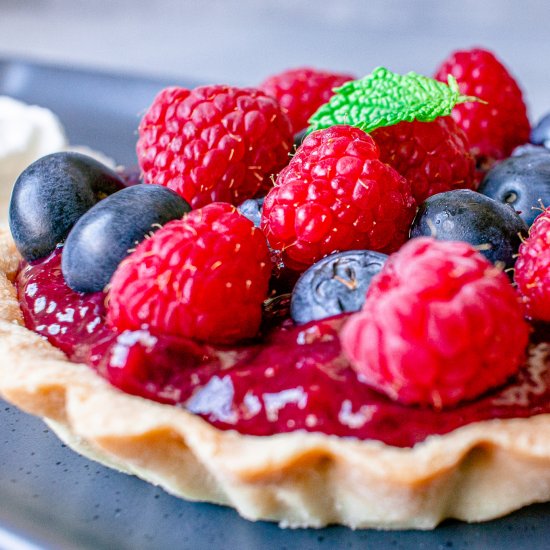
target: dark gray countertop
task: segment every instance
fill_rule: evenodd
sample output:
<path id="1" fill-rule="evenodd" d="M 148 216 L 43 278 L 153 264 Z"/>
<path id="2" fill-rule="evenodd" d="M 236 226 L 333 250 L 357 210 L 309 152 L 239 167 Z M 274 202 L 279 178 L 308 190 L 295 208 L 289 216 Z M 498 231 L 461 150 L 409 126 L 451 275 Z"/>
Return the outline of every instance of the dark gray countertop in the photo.
<path id="1" fill-rule="evenodd" d="M 249 522 L 240 518 L 232 509 L 214 505 L 186 502 L 170 496 L 165 492 L 134 477 L 118 473 L 78 456 L 59 441 L 41 421 L 16 410 L 0 400 L 0 550 L 160 550 L 167 549 L 200 550 L 236 549 L 243 550 L 288 550 L 298 548 L 302 550 L 348 550 L 368 548 L 374 550 L 407 550 L 415 548 L 429 550 L 515 550 L 526 548 L 534 550 L 548 548 L 550 505 L 533 505 L 505 518 L 483 524 L 470 525 L 450 521 L 429 532 L 407 531 L 394 532 L 354 531 L 339 526 L 320 530 L 281 530 L 274 524 Z"/>

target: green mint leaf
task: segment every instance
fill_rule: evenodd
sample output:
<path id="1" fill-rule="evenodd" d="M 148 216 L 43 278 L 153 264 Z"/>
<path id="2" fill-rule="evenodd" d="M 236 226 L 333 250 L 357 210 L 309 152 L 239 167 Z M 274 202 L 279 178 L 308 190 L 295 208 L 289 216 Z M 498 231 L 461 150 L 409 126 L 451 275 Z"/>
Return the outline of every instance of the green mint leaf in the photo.
<path id="1" fill-rule="evenodd" d="M 477 100 L 477 98 L 461 95 L 456 80 L 450 74 L 447 84 L 411 72 L 405 75 L 396 74 L 383 67 L 379 67 L 362 79 L 348 82 L 336 89 L 329 102 L 321 106 L 309 120 L 308 132 L 325 128 L 339 124 L 345 124 L 357 127 L 367 132 L 382 126 L 388 126 L 404 121 L 431 121 L 440 116 L 449 116 L 454 106 L 460 103 Z"/>

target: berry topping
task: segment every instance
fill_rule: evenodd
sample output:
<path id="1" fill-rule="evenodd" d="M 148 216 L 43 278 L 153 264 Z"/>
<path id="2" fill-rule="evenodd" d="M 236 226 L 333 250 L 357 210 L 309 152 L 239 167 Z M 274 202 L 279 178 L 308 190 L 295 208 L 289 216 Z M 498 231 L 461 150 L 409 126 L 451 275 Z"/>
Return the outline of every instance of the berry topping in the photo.
<path id="1" fill-rule="evenodd" d="M 262 197 L 263 198 L 252 199 L 248 199 L 241 204 L 238 208 L 241 213 L 251 221 L 252 221 L 255 227 L 260 227 L 261 222 L 261 218 L 264 200 L 266 198 Z"/>
<path id="2" fill-rule="evenodd" d="M 9 215 L 9 224 L 14 241 L 21 255 L 28 261 L 33 261 L 48 255 L 64 240 L 76 221 L 98 201 L 124 187 L 124 183 L 114 171 L 90 157 L 78 153 L 64 152 L 48 155 L 39 159 L 26 168 L 17 179 L 12 194 Z"/>
<path id="3" fill-rule="evenodd" d="M 295 322 L 300 324 L 322 319 L 346 312 L 354 312 L 360 310 L 364 304 L 366 292 L 373 276 L 379 272 L 387 258 L 384 254 L 365 250 L 359 251 L 352 250 L 329 255 L 306 270 L 301 276 L 293 290 L 291 299 L 290 312 L 292 318 Z"/>
<path id="4" fill-rule="evenodd" d="M 287 296 L 265 301 L 264 319 L 277 325 L 262 333 L 261 341 L 227 347 L 189 341 L 184 338 L 155 334 L 143 329 L 118 333 L 104 324 L 104 293 L 76 293 L 67 288 L 60 269 L 61 247 L 47 258 L 23 267 L 17 277 L 17 288 L 26 326 L 42 335 L 67 354 L 71 361 L 88 364 L 102 376 L 125 391 L 160 402 L 188 408 L 220 429 L 261 436 L 297 430 L 305 430 L 364 440 L 375 440 L 397 447 L 410 447 L 432 435 L 448 433 L 469 423 L 498 418 L 518 418 L 550 413 L 550 372 L 544 365 L 544 352 L 508 384 L 479 398 L 434 414 L 431 409 L 401 405 L 367 386 L 342 354 L 339 335 L 343 323 L 350 317 L 346 314 L 294 327 L 279 322 L 274 318 L 286 308 Z"/>
<path id="5" fill-rule="evenodd" d="M 213 203 L 190 213 L 181 220 L 173 220 L 143 242 L 120 264 L 111 281 L 107 319 L 120 331 L 141 329 L 146 324 L 153 333 L 181 336 L 208 342 L 229 343 L 255 336 L 260 325 L 263 302 L 267 296 L 271 266 L 270 255 L 264 235 L 245 217 L 229 204 Z"/>
<path id="6" fill-rule="evenodd" d="M 515 147 L 510 156 L 518 156 L 538 154 L 550 154 L 550 149 L 547 148 L 541 145 L 535 145 L 530 143 L 526 143 Z"/>
<path id="7" fill-rule="evenodd" d="M 225 201 L 236 205 L 271 187 L 270 177 L 287 164 L 293 141 L 290 122 L 275 99 L 256 89 L 242 89 L 220 85 L 199 87 L 192 90 L 173 87 L 159 93 L 140 123 L 137 153 L 145 182 L 164 185 L 179 193 L 194 209 L 214 201 Z"/>
<path id="8" fill-rule="evenodd" d="M 529 227 L 540 212 L 540 204 L 550 204 L 550 155 L 538 152 L 520 155 L 508 158 L 495 165 L 486 175 L 478 191 L 497 201 L 511 205 L 526 223 Z"/>
<path id="9" fill-rule="evenodd" d="M 517 372 L 523 360 L 530 327 L 524 320 L 522 309 L 514 289 L 505 275 L 492 265 L 468 244 L 459 242 L 440 242 L 429 238 L 413 239 L 403 246 L 400 251 L 389 258 L 379 275 L 373 279 L 362 311 L 351 316 L 341 334 L 343 348 L 366 383 L 402 403 L 432 406 L 436 408 L 448 407 L 465 400 L 472 399 L 501 384 Z"/>
<path id="10" fill-rule="evenodd" d="M 183 217 L 190 209 L 188 204 L 176 193 L 164 187 L 156 185 L 135 184 L 108 197 L 95 205 L 79 219 L 70 232 L 63 249 L 62 262 L 63 275 L 69 287 L 79 292 L 94 292 L 103 290 L 121 261 L 128 255 L 131 250 L 147 236 L 171 220 Z"/>
<path id="11" fill-rule="evenodd" d="M 465 134 L 450 117 L 441 117 L 431 122 L 404 122 L 374 130 L 371 135 L 380 149 L 380 159 L 391 166 L 410 182 L 415 199 L 419 203 L 434 194 L 459 188 L 475 188 L 475 162 L 469 151 L 469 145 Z"/>
<path id="12" fill-rule="evenodd" d="M 307 127 L 309 117 L 323 104 L 327 102 L 334 93 L 333 90 L 348 81 L 353 80 L 354 76 L 347 74 L 333 73 L 306 67 L 288 70 L 270 77 L 258 87 L 267 94 L 276 98 L 291 121 L 293 132 L 297 133 Z"/>
<path id="13" fill-rule="evenodd" d="M 421 204 L 411 227 L 410 237 L 430 236 L 443 241 L 464 241 L 474 246 L 490 261 L 506 269 L 513 267 L 518 249 L 521 243 L 521 235 L 527 235 L 528 227 L 511 206 L 496 201 L 471 190 L 455 190 L 434 195 Z"/>
<path id="14" fill-rule="evenodd" d="M 262 217 L 262 226 L 273 249 L 281 250 L 284 263 L 293 270 L 302 271 L 326 255 L 339 251 L 358 249 L 366 249 L 383 252 L 393 252 L 405 241 L 415 207 L 409 183 L 392 168 L 380 161 L 378 148 L 370 136 L 361 130 L 350 126 L 335 126 L 309 135 L 285 169 L 279 174 L 275 186 L 266 197 Z"/>
<path id="15" fill-rule="evenodd" d="M 532 128 L 530 136 L 530 142 L 533 144 L 543 146 L 550 149 L 550 112 L 540 119 L 536 125 Z"/>
<path id="16" fill-rule="evenodd" d="M 515 281 L 529 316 L 535 319 L 550 322 L 550 208 L 548 208 L 537 217 L 530 229 L 529 236 L 520 247 L 515 269 Z"/>
<path id="17" fill-rule="evenodd" d="M 405 75 L 396 74 L 380 66 L 362 79 L 345 83 L 331 98 L 328 103 L 320 107 L 310 120 L 310 131 L 326 128 L 338 124 L 348 124 L 369 132 L 379 127 L 392 125 L 402 121 L 432 121 L 438 117 L 450 115 L 453 108 L 456 104 L 474 100 L 477 98 L 460 95 L 456 81 L 451 76 L 448 80 L 448 85 L 412 72 Z"/>
<path id="18" fill-rule="evenodd" d="M 468 137 L 472 152 L 476 158 L 479 169 L 487 169 L 497 160 L 507 157 L 517 145 L 525 143 L 529 138 L 530 127 L 525 105 L 520 88 L 506 68 L 491 52 L 481 49 L 454 52 L 449 58 L 442 63 L 436 73 L 436 79 L 446 82 L 450 75 L 457 79 L 460 91 L 464 94 L 475 96 L 484 101 L 459 105 L 453 109 L 452 116 Z"/>

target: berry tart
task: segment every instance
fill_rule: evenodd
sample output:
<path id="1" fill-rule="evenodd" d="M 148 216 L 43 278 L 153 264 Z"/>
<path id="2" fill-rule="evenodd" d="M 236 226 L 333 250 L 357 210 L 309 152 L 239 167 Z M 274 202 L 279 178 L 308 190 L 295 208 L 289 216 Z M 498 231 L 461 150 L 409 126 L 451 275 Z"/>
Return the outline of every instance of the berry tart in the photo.
<path id="1" fill-rule="evenodd" d="M 433 528 L 446 517 L 477 522 L 497 517 L 530 503 L 550 500 L 550 336 L 547 325 L 549 268 L 548 211 L 541 214 L 531 226 L 504 200 L 476 193 L 475 156 L 485 152 L 478 143 L 473 147 L 454 109 L 478 101 L 476 89 L 464 88 L 456 68 L 446 84 L 411 73 L 402 77 L 381 68 L 361 80 L 300 69 L 266 82 L 259 90 L 210 85 L 192 90 L 171 88 L 161 91 L 140 123 L 137 148 L 142 178 L 116 172 L 79 153 L 58 153 L 36 160 L 17 178 L 10 206 L 11 234 L 0 233 L 0 394 L 11 402 L 46 420 L 65 442 L 86 456 L 159 485 L 176 496 L 234 506 L 245 518 L 277 521 L 283 527 L 317 527 L 337 523 L 356 528 Z M 301 121 L 291 120 L 300 98 L 287 99 L 283 108 L 275 91 L 302 94 L 304 86 L 320 86 L 307 97 L 323 98 L 295 152 L 288 156 Z M 327 81 L 341 86 L 327 99 Z M 489 61 L 488 79 L 494 79 L 494 63 Z"/>

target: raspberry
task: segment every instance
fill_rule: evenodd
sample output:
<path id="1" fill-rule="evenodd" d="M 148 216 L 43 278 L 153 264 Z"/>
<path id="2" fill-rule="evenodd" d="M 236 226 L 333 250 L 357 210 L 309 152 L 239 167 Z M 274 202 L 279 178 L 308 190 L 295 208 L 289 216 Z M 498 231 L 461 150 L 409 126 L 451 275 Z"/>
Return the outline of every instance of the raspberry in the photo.
<path id="1" fill-rule="evenodd" d="M 343 329 L 341 339 L 344 350 L 367 383 L 395 400 L 408 404 L 428 405 L 437 408 L 451 406 L 461 401 L 473 398 L 503 383 L 518 370 L 523 361 L 530 326 L 525 322 L 517 295 L 505 274 L 493 266 L 469 244 L 456 241 L 443 242 L 425 237 L 411 240 L 390 257 L 380 273 L 373 279 L 362 311 L 353 315 Z"/>
<path id="2" fill-rule="evenodd" d="M 527 142 L 529 138 L 530 126 L 522 93 L 517 83 L 505 67 L 491 52 L 481 49 L 454 52 L 438 69 L 435 76 L 436 79 L 446 82 L 449 73 L 456 78 L 461 92 L 466 95 L 476 96 L 488 103 L 470 102 L 459 105 L 453 109 L 452 116 L 468 137 L 472 151 L 480 168 L 485 171 L 497 160 L 508 157 L 516 146 Z"/>
<path id="3" fill-rule="evenodd" d="M 550 207 L 540 214 L 535 220 L 529 231 L 529 236 L 519 249 L 519 256 L 515 265 L 515 280 L 529 316 L 535 319 L 550 322 Z"/>
<path id="4" fill-rule="evenodd" d="M 333 94 L 333 90 L 346 82 L 354 79 L 353 75 L 328 72 L 306 67 L 288 70 L 268 78 L 258 87 L 267 94 L 276 98 L 290 119 L 294 134 L 307 127 L 308 120 L 319 107 L 328 101 Z"/>
<path id="5" fill-rule="evenodd" d="M 187 215 L 183 219 L 170 222 L 152 236 L 141 243 L 119 266 L 111 280 L 108 308 L 108 321 L 120 331 L 141 329 L 145 324 L 154 332 L 216 343 L 229 343 L 255 336 L 260 325 L 263 302 L 267 295 L 271 266 L 269 251 L 262 232 L 232 206 L 224 203 L 212 203 Z"/>
<path id="6" fill-rule="evenodd" d="M 409 183 L 392 168 L 380 161 L 378 148 L 372 138 L 363 131 L 353 127 L 341 125 L 314 132 L 307 137 L 288 166 L 280 172 L 275 186 L 266 197 L 262 217 L 262 226 L 272 248 L 282 251 L 282 258 L 286 266 L 300 272 L 331 252 L 355 249 L 367 249 L 383 252 L 393 252 L 405 241 L 416 208 Z"/>
<path id="7" fill-rule="evenodd" d="M 145 182 L 164 185 L 178 192 L 194 209 L 217 200 L 237 204 L 271 187 L 270 177 L 286 165 L 293 140 L 289 121 L 276 100 L 255 89 L 240 89 L 227 86 L 201 86 L 192 90 L 173 87 L 160 92 L 140 123 L 137 153 Z"/>
<path id="8" fill-rule="evenodd" d="M 433 194 L 460 188 L 474 189 L 476 185 L 475 176 L 475 161 L 469 151 L 469 143 L 464 133 L 450 117 L 440 117 L 431 122 L 403 122 L 390 126 L 378 128 L 371 133 L 380 150 L 380 160 L 390 165 L 409 181 L 416 201 L 420 203 Z"/>

